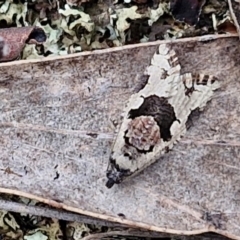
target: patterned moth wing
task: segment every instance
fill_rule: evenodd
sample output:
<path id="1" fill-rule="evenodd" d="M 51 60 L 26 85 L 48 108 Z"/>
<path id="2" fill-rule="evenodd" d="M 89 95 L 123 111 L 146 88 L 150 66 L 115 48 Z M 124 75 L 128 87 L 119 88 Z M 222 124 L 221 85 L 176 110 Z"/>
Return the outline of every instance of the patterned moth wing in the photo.
<path id="1" fill-rule="evenodd" d="M 219 88 L 219 83 L 215 77 L 199 74 L 194 74 L 188 73 L 180 76 L 180 66 L 175 52 L 168 44 L 162 44 L 152 58 L 151 65 L 147 68 L 146 73 L 149 76 L 148 81 L 144 88 L 137 93 L 132 95 L 123 114 L 124 118 L 118 134 L 112 148 L 107 173 L 108 180 L 106 185 L 109 189 L 115 184 L 117 184 L 141 171 L 156 160 L 167 151 L 172 148 L 174 143 L 180 139 L 186 132 L 186 123 L 190 114 L 194 109 L 198 108 L 202 109 L 211 98 L 215 89 Z"/>

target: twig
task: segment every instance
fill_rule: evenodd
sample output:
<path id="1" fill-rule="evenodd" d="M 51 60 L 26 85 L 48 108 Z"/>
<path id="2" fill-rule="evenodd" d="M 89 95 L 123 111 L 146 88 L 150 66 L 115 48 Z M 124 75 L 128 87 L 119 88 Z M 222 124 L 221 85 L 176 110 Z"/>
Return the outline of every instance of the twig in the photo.
<path id="1" fill-rule="evenodd" d="M 148 232 L 143 232 L 139 230 L 140 231 L 111 231 L 103 233 L 98 233 L 89 235 L 81 239 L 84 240 L 100 240 L 106 237 L 123 236 L 130 236 L 139 237 L 143 237 L 160 238 L 165 238 L 170 236 L 167 234 L 162 233 Z"/>
<path id="2" fill-rule="evenodd" d="M 106 221 L 99 219 L 95 219 L 95 218 L 82 215 L 68 212 L 61 210 L 53 209 L 48 207 L 32 206 L 26 205 L 24 204 L 11 201 L 5 200 L 0 199 L 0 209 L 12 212 L 25 213 L 33 215 L 59 219 L 67 221 L 72 221 L 84 223 L 89 224 L 104 226 L 113 227 L 124 227 L 124 225 L 122 224 Z"/>
<path id="3" fill-rule="evenodd" d="M 163 233 L 155 232 L 150 232 L 138 230 L 128 230 L 126 231 L 111 231 L 103 233 L 98 233 L 89 235 L 81 239 L 82 240 L 103 240 L 103 238 L 115 239 L 115 236 L 117 240 L 118 238 L 116 237 L 121 237 L 125 236 L 132 237 L 136 237 L 136 239 L 141 238 L 147 238 L 156 239 L 154 238 L 161 239 L 175 239 L 174 236 L 176 237 L 177 236 L 177 239 L 182 240 L 198 240 L 196 239 L 203 240 L 201 239 L 210 240 L 225 240 L 229 239 L 225 237 L 214 233 L 208 233 L 197 235 L 190 236 L 175 235 Z M 123 239 L 121 238 L 120 238 L 118 239 Z"/>

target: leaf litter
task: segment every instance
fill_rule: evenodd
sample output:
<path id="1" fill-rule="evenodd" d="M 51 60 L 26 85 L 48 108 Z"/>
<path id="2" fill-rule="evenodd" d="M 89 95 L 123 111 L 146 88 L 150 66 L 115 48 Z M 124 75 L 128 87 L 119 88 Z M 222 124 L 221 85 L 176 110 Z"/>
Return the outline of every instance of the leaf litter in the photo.
<path id="1" fill-rule="evenodd" d="M 227 0 L 173 0 L 169 1 L 165 0 L 114 0 L 116 1 L 105 0 L 32 0 L 25 2 L 18 0 L 13 1 L 9 0 L 0 3 L 0 28 L 35 26 L 42 28 L 46 32 L 47 40 L 41 46 L 37 45 L 26 45 L 21 56 L 22 59 L 32 59 L 45 57 L 49 56 L 64 55 L 77 52 L 108 48 L 144 42 L 167 39 L 173 39 L 211 34 L 234 32 L 235 28 L 230 15 L 228 7 Z"/>

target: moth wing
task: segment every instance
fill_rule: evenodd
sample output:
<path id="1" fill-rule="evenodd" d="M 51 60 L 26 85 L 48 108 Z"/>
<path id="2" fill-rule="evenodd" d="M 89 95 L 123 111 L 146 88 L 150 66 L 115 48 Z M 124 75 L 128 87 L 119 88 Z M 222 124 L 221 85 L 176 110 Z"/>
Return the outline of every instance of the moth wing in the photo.
<path id="1" fill-rule="evenodd" d="M 130 97 L 124 113 L 124 118 L 115 142 L 112 148 L 107 176 L 109 180 L 107 186 L 110 187 L 115 183 L 119 183 L 130 176 L 132 176 L 139 172 L 155 161 L 176 143 L 186 131 L 186 124 L 191 112 L 197 108 L 202 109 L 212 97 L 214 91 L 220 87 L 219 81 L 213 76 L 201 74 L 196 74 L 186 73 L 180 77 L 180 66 L 175 51 L 171 49 L 168 45 L 162 43 L 159 47 L 158 52 L 154 54 L 150 65 L 145 72 L 149 77 L 147 83 L 143 89 Z"/>
<path id="2" fill-rule="evenodd" d="M 145 73 L 149 76 L 147 84 L 142 90 L 137 93 L 132 95 L 129 100 L 126 108 L 124 112 L 124 118 L 118 134 L 112 148 L 108 170 L 108 176 L 113 176 L 113 172 L 119 175 L 119 172 L 125 172 L 125 174 L 120 181 L 149 165 L 156 160 L 156 156 L 155 151 L 148 151 L 143 154 L 143 153 L 147 147 L 142 144 L 137 144 L 137 136 L 140 136 L 139 141 L 143 141 L 144 132 L 148 131 L 151 125 L 152 132 L 150 134 L 156 143 L 156 136 L 160 129 L 157 131 L 158 124 L 154 120 L 153 114 L 145 118 L 146 110 L 142 112 L 143 116 L 138 116 L 138 119 L 133 124 L 133 119 L 130 118 L 129 113 L 133 110 L 139 109 L 144 103 L 145 99 L 152 96 L 157 96 L 157 100 L 165 102 L 165 99 L 175 95 L 181 83 L 180 72 L 180 66 L 175 52 L 168 44 L 162 44 L 152 58 L 151 64 L 147 69 Z M 159 135 L 159 140 L 156 144 L 158 145 L 158 152 L 165 152 L 166 143 L 161 140 L 161 136 Z M 142 147 L 138 149 L 133 145 L 129 141 L 128 135 L 134 136 L 134 133 L 136 136 L 133 142 Z M 129 128 L 130 124 L 133 132 L 129 134 Z M 166 112 L 168 107 L 166 102 L 166 108 L 161 110 Z M 171 116 L 171 110 L 169 110 L 170 114 Z"/>

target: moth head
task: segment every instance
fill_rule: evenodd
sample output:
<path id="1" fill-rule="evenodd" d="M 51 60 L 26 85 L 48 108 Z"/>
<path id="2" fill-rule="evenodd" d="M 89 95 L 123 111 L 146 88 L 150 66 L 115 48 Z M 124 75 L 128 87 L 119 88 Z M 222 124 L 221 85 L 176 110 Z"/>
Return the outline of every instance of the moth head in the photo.
<path id="1" fill-rule="evenodd" d="M 108 188 L 111 188 L 114 184 L 118 184 L 122 182 L 128 175 L 129 177 L 129 170 L 120 169 L 118 165 L 116 164 L 115 160 L 111 159 L 110 160 L 110 164 L 108 168 L 106 176 L 107 176 L 108 180 L 106 184 L 107 189 Z"/>
<path id="2" fill-rule="evenodd" d="M 108 171 L 107 174 L 108 182 L 107 180 L 106 187 L 111 188 L 114 184 L 118 184 L 122 182 L 123 178 L 122 180 L 122 175 L 120 171 Z"/>

